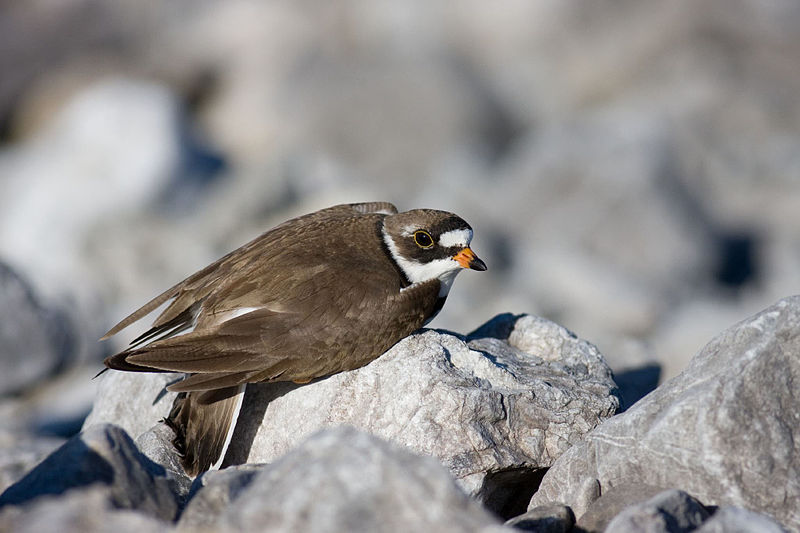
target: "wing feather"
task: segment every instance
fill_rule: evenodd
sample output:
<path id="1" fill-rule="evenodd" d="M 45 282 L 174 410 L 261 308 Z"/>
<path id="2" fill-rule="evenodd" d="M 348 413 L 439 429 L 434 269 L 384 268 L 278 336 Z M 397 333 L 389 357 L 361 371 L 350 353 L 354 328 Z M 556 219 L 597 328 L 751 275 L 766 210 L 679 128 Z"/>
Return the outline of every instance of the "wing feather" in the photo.
<path id="1" fill-rule="evenodd" d="M 107 339 L 136 322 L 168 301 L 173 300 L 154 322 L 152 329 L 145 333 L 145 337 L 157 330 L 156 335 L 165 330 L 161 327 L 167 324 L 175 324 L 176 317 L 184 317 L 184 324 L 186 311 L 192 309 L 196 314 L 205 299 L 216 290 L 220 280 L 228 280 L 228 284 L 249 273 L 249 266 L 257 259 L 268 257 L 275 244 L 287 237 L 291 238 L 307 230 L 311 226 L 319 226 L 335 219 L 371 214 L 390 214 L 397 213 L 397 209 L 393 204 L 386 202 L 371 202 L 355 204 L 342 204 L 290 220 L 268 231 L 239 248 L 231 252 L 160 294 L 123 319 L 108 331 L 100 340 Z"/>

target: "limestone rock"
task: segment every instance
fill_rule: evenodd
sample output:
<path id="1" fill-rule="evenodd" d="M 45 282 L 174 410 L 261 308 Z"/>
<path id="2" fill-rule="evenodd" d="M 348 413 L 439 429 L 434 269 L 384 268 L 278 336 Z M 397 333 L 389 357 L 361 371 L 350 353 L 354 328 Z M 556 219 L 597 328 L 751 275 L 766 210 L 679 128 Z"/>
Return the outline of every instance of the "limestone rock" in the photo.
<path id="1" fill-rule="evenodd" d="M 643 503 L 666 491 L 663 488 L 645 484 L 628 484 L 623 486 L 606 489 L 601 495 L 599 482 L 593 478 L 590 483 L 587 478 L 584 486 L 593 488 L 585 492 L 575 504 L 577 508 L 585 508 L 586 510 L 577 522 L 577 527 L 588 532 L 603 532 L 611 521 L 626 509 Z"/>
<path id="2" fill-rule="evenodd" d="M 506 522 L 505 525 L 520 530 L 538 533 L 566 533 L 571 532 L 575 523 L 575 519 L 571 509 L 565 506 L 553 504 L 535 508 Z"/>
<path id="3" fill-rule="evenodd" d="M 0 493 L 23 477 L 33 468 L 57 448 L 63 444 L 64 439 L 51 437 L 38 437 L 11 431 L 0 431 Z"/>
<path id="4" fill-rule="evenodd" d="M 215 525 L 218 530 L 255 531 L 315 531 L 319 532 L 416 531 L 450 531 L 454 532 L 505 531 L 497 519 L 459 489 L 447 471 L 433 458 L 415 456 L 386 442 L 351 428 L 337 428 L 316 434 L 276 462 L 263 468 L 243 491 L 227 506 Z"/>
<path id="5" fill-rule="evenodd" d="M 68 362 L 73 351 L 73 339 L 70 322 L 65 316 L 42 305 L 30 284 L 4 263 L 0 262 L 0 359 L 3 363 L 3 370 L 0 374 L 0 395 L 18 393 L 48 377 Z"/>
<path id="6" fill-rule="evenodd" d="M 180 375 L 168 373 L 145 373 L 123 372 L 110 370 L 95 378 L 98 383 L 97 395 L 92 410 L 84 422 L 83 430 L 99 424 L 114 424 L 122 428 L 135 439 L 147 431 L 157 422 L 168 415 L 177 393 L 166 392 L 166 385 L 180 379 Z"/>
<path id="7" fill-rule="evenodd" d="M 184 501 L 188 497 L 193 481 L 185 472 L 181 464 L 179 455 L 172 442 L 175 437 L 174 431 L 164 423 L 158 423 L 147 431 L 136 438 L 135 443 L 143 455 L 153 462 L 164 468 L 164 473 L 170 484 L 172 492 L 177 495 L 179 500 Z"/>
<path id="8" fill-rule="evenodd" d="M 784 533 L 787 531 L 765 515 L 757 513 L 738 507 L 728 506 L 724 506 L 718 510 L 695 531 L 697 533 Z"/>
<path id="9" fill-rule="evenodd" d="M 0 497 L 0 506 L 13 505 L 24 505 L 45 495 L 61 494 L 72 489 L 84 489 L 90 486 L 103 486 L 108 502 L 117 508 L 138 510 L 165 520 L 174 520 L 178 511 L 178 504 L 174 495 L 171 491 L 163 468 L 149 460 L 140 453 L 131 439 L 122 429 L 109 425 L 99 425 L 88 429 L 70 440 L 50 455 L 18 482 L 7 489 Z"/>
<path id="10" fill-rule="evenodd" d="M 665 491 L 642 503 L 630 506 L 612 520 L 605 529 L 605 533 L 682 533 L 695 530 L 711 513 L 699 502 L 684 492 L 675 489 Z"/>
<path id="11" fill-rule="evenodd" d="M 238 465 L 219 470 L 208 471 L 199 476 L 192 485 L 189 503 L 182 513 L 179 525 L 182 529 L 194 529 L 204 527 L 211 528 L 220 515 L 234 499 L 238 498 L 242 491 L 249 486 L 257 474 L 263 469 L 263 465 Z"/>
<path id="12" fill-rule="evenodd" d="M 709 505 L 736 505 L 772 516 L 789 528 L 800 529 L 800 507 L 786 504 L 800 499 L 800 460 L 795 443 L 800 440 L 800 405 L 796 389 L 800 373 L 800 298 L 791 296 L 721 333 L 695 356 L 686 370 L 645 397 L 627 411 L 604 422 L 559 458 L 545 476 L 530 505 L 535 506 L 548 502 L 561 502 L 570 506 L 579 518 L 587 509 L 572 497 L 576 487 L 587 478 L 597 478 L 602 491 L 632 483 L 681 488 Z"/>
<path id="13" fill-rule="evenodd" d="M 10 263 L 23 269 L 46 295 L 62 297 L 73 292 L 81 308 L 86 302 L 82 290 L 95 294 L 99 280 L 93 274 L 86 248 L 87 235 L 108 220 L 152 203 L 178 165 L 180 150 L 176 129 L 177 102 L 174 93 L 161 85 L 122 77 L 113 77 L 92 85 L 74 96 L 60 109 L 53 111 L 46 128 L 11 152 L 0 152 L 0 172 L 4 177 L 3 195 L 0 199 L 0 249 Z"/>
<path id="14" fill-rule="evenodd" d="M 116 509 L 109 503 L 106 492 L 103 488 L 95 486 L 81 491 L 72 491 L 56 496 L 45 496 L 24 507 L 4 507 L 0 513 L 0 530 L 9 533 L 160 533 L 173 530 L 171 525 L 144 514 L 130 510 Z"/>
<path id="15" fill-rule="evenodd" d="M 602 420 L 614 413 L 619 404 L 611 374 L 598 349 L 550 321 L 530 316 L 500 315 L 467 337 L 436 331 L 423 331 L 406 338 L 374 362 L 356 371 L 346 372 L 303 386 L 282 383 L 250 385 L 225 464 L 261 463 L 272 462 L 321 428 L 349 424 L 443 462 L 469 493 L 478 496 L 493 509 L 510 518 L 523 510 L 542 470 Z M 114 421 L 136 438 L 169 412 L 174 395 L 163 390 L 175 375 L 108 372 L 103 376 L 95 406 L 84 426 Z M 511 487 L 529 491 L 521 506 L 510 505 Z"/>
<path id="16" fill-rule="evenodd" d="M 299 444 L 306 436 L 326 426 L 351 425 L 401 445 L 419 454 L 434 456 L 447 466 L 463 488 L 505 516 L 515 516 L 502 511 L 508 496 L 496 494 L 509 483 L 534 485 L 536 471 L 548 467 L 562 453 L 605 418 L 613 414 L 619 406 L 610 372 L 597 349 L 554 323 L 537 317 L 502 315 L 468 337 L 427 330 L 404 339 L 377 360 L 357 371 L 341 373 L 305 386 L 253 387 L 254 393 L 245 402 L 229 459 L 236 456 L 236 462 L 271 462 Z"/>

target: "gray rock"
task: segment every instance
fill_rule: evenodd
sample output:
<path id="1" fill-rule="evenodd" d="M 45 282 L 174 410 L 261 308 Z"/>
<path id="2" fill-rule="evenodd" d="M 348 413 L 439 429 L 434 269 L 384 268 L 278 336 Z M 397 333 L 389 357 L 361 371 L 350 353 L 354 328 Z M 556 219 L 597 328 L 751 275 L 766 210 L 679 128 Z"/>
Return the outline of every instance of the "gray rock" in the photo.
<path id="1" fill-rule="evenodd" d="M 530 501 L 532 507 L 548 502 L 562 502 L 570 506 L 579 518 L 587 509 L 571 497 L 575 487 L 588 477 L 597 478 L 602 490 L 633 483 L 680 487 L 710 505 L 737 505 L 772 516 L 790 528 L 800 528 L 800 507 L 785 504 L 800 499 L 800 463 L 795 444 L 800 438 L 800 404 L 795 390 L 800 378 L 800 296 L 783 300 L 717 336 L 693 360 L 684 372 L 655 390 L 624 413 L 607 420 L 559 458 L 544 477 L 539 490 Z"/>
<path id="2" fill-rule="evenodd" d="M 646 501 L 629 507 L 623 511 L 610 522 L 605 530 L 606 533 L 685 533 L 695 530 L 711 513 L 699 502 L 683 491 L 672 489 L 661 493 Z"/>
<path id="3" fill-rule="evenodd" d="M 166 392 L 166 385 L 182 378 L 180 374 L 162 373 L 145 373 L 121 372 L 109 370 L 96 378 L 98 383 L 97 396 L 92 409 L 83 424 L 84 430 L 99 424 L 114 424 L 122 428 L 135 439 L 147 431 L 157 422 L 168 415 L 177 393 Z"/>
<path id="4" fill-rule="evenodd" d="M 192 487 L 193 481 L 185 472 L 181 464 L 179 454 L 172 443 L 175 437 L 174 431 L 164 423 L 158 423 L 150 429 L 136 438 L 135 443 L 137 447 L 145 457 L 164 468 L 166 478 L 169 480 L 172 492 L 182 501 L 186 500 Z"/>
<path id="5" fill-rule="evenodd" d="M 117 509 L 110 505 L 105 489 L 95 486 L 79 491 L 72 491 L 56 496 L 45 496 L 24 507 L 4 507 L 0 513 L 0 530 L 7 533 L 159 533 L 173 530 L 171 525 L 141 513 L 129 510 Z"/>
<path id="6" fill-rule="evenodd" d="M 263 465 L 237 465 L 220 470 L 208 471 L 199 476 L 192 485 L 189 502 L 181 515 L 179 525 L 181 529 L 195 529 L 204 527 L 211 528 L 222 512 L 229 506 L 230 502 L 237 498 L 243 490 L 249 486 L 257 474 L 263 469 Z"/>
<path id="7" fill-rule="evenodd" d="M 600 494 L 600 488 L 598 480 L 592 480 L 596 489 L 586 493 L 577 504 L 586 510 L 578 520 L 577 525 L 581 530 L 589 532 L 602 532 L 617 515 L 627 508 L 646 501 L 665 491 L 665 488 L 642 484 L 631 484 L 613 487 Z M 591 485 L 587 481 L 587 486 Z"/>
<path id="8" fill-rule="evenodd" d="M 64 367 L 70 360 L 74 350 L 71 324 L 66 316 L 43 306 L 35 294 L 32 286 L 7 265 L 0 261 L 0 359 L 3 363 L 3 370 L 0 374 L 0 396 L 20 392 Z"/>
<path id="9" fill-rule="evenodd" d="M 0 431 L 0 493 L 21 479 L 29 471 L 56 449 L 64 443 L 64 439 L 48 437 L 36 437 L 28 434 L 5 431 Z"/>
<path id="10" fill-rule="evenodd" d="M 351 428 L 342 427 L 317 433 L 274 464 L 266 466 L 224 511 L 215 524 L 216 528 L 243 531 L 315 531 L 319 532 L 416 531 L 504 531 L 497 519 L 459 489 L 449 474 L 435 459 L 413 455 L 386 442 Z"/>
<path id="11" fill-rule="evenodd" d="M 509 482 L 519 485 L 521 476 L 529 476 L 528 493 L 533 490 L 537 471 L 550 466 L 555 459 L 603 419 L 613 414 L 619 405 L 609 370 L 596 348 L 550 321 L 530 316 L 514 317 L 506 314 L 467 338 L 436 331 L 424 331 L 404 339 L 377 360 L 356 371 L 342 373 L 302 387 L 254 387 L 256 394 L 244 403 L 234 447 L 227 457 L 239 457 L 238 462 L 271 462 L 299 444 L 306 436 L 326 426 L 351 425 L 406 447 L 415 452 L 436 457 L 449 469 L 465 490 L 500 512 L 508 497 L 496 494 Z M 492 329 L 505 331 L 498 339 L 482 332 Z M 497 474 L 511 472 L 504 480 Z"/>
<path id="12" fill-rule="evenodd" d="M 164 468 L 149 460 L 139 452 L 132 440 L 121 428 L 109 425 L 99 425 L 88 429 L 70 440 L 50 455 L 18 482 L 7 489 L 0 497 L 0 506 L 13 505 L 25 505 L 41 496 L 61 494 L 74 489 L 84 489 L 90 486 L 103 485 L 107 500 L 117 508 L 138 510 L 165 520 L 174 520 L 178 511 L 178 503 L 165 476 Z"/>
<path id="13" fill-rule="evenodd" d="M 504 525 L 520 530 L 541 533 L 566 533 L 572 530 L 575 523 L 575 518 L 570 508 L 562 505 L 553 504 L 538 507 L 507 521 Z"/>
<path id="14" fill-rule="evenodd" d="M 424 331 L 403 340 L 376 361 L 359 370 L 339 374 L 304 386 L 278 383 L 250 386 L 225 464 L 270 463 L 299 444 L 307 436 L 326 426 L 351 425 L 440 460 L 469 492 L 506 517 L 521 513 L 539 480 L 540 472 L 600 421 L 614 413 L 619 404 L 610 371 L 596 348 L 554 323 L 531 316 L 502 315 L 467 337 L 436 331 Z M 162 390 L 173 377 L 168 375 L 109 372 L 103 375 L 96 403 L 84 427 L 111 420 L 137 437 L 170 411 L 173 395 Z M 519 506 L 508 502 L 525 494 Z"/>
<path id="15" fill-rule="evenodd" d="M 728 506 L 724 506 L 719 509 L 694 532 L 699 533 L 784 533 L 787 531 L 770 518 L 765 515 L 757 513 L 738 507 Z"/>
<path id="16" fill-rule="evenodd" d="M 88 235 L 96 228 L 136 207 L 143 209 L 152 204 L 179 163 L 180 149 L 177 133 L 177 98 L 169 89 L 156 83 L 111 76 L 78 92 L 64 105 L 51 111 L 49 122 L 33 137 L 18 145 L 13 153 L 0 152 L 0 172 L 4 177 L 5 194 L 0 199 L 0 250 L 10 263 L 20 266 L 45 295 L 70 298 L 74 308 L 86 312 L 102 283 L 91 263 L 96 258 L 87 244 Z"/>

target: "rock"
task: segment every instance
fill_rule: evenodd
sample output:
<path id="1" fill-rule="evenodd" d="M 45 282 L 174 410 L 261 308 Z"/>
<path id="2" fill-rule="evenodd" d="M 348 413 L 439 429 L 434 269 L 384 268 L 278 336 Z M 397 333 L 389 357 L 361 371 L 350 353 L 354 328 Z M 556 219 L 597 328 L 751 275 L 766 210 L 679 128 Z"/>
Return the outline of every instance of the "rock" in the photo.
<path id="1" fill-rule="evenodd" d="M 32 286 L 5 263 L 0 262 L 0 358 L 3 362 L 3 370 L 0 374 L 0 396 L 20 392 L 46 378 L 65 366 L 70 362 L 74 349 L 73 343 L 72 326 L 67 317 L 42 305 Z"/>
<path id="2" fill-rule="evenodd" d="M 783 300 L 720 334 L 696 355 L 686 370 L 648 395 L 624 413 L 605 421 L 559 458 L 545 476 L 530 505 L 534 507 L 549 502 L 562 502 L 572 508 L 579 520 L 587 506 L 579 504 L 572 495 L 575 487 L 588 477 L 598 479 L 602 491 L 626 485 L 647 483 L 667 487 L 679 487 L 709 505 L 736 505 L 772 516 L 789 528 L 800 529 L 800 507 L 785 504 L 800 499 L 800 461 L 794 444 L 800 440 L 800 404 L 795 385 L 800 380 L 800 296 Z"/>
<path id="3" fill-rule="evenodd" d="M 728 506 L 724 506 L 719 509 L 694 532 L 699 533 L 784 533 L 787 531 L 771 519 L 765 515 L 746 510 L 739 507 Z"/>
<path id="4" fill-rule="evenodd" d="M 576 505 L 586 509 L 576 524 L 579 528 L 588 532 L 604 532 L 611 520 L 627 508 L 644 502 L 665 491 L 664 488 L 643 484 L 630 484 L 609 489 L 600 494 L 599 482 L 592 478 L 591 483 L 587 480 L 585 485 L 593 488 L 578 500 Z"/>
<path id="5" fill-rule="evenodd" d="M 171 490 L 178 498 L 180 502 L 186 501 L 194 481 L 185 473 L 180 462 L 180 456 L 172 443 L 175 437 L 174 431 L 164 423 L 158 423 L 150 429 L 137 437 L 135 441 L 136 446 L 146 458 L 164 468 L 166 478 L 170 483 Z"/>
<path id="6" fill-rule="evenodd" d="M 46 457 L 64 443 L 64 439 L 49 437 L 39 437 L 7 431 L 0 431 L 0 493 L 19 480 Z"/>
<path id="7" fill-rule="evenodd" d="M 619 404 L 610 371 L 595 347 L 550 321 L 529 316 L 501 315 L 467 337 L 430 330 L 409 336 L 371 364 L 359 370 L 346 372 L 303 386 L 282 383 L 250 385 L 225 464 L 270 463 L 299 444 L 305 437 L 326 426 L 351 425 L 421 453 L 439 458 L 467 491 L 507 518 L 522 512 L 542 473 L 565 450 L 599 422 L 614 413 Z M 163 395 L 163 388 L 172 378 L 167 375 L 111 372 L 104 374 L 94 409 L 84 427 L 112 420 L 136 437 L 169 413 L 172 395 Z"/>
<path id="8" fill-rule="evenodd" d="M 157 422 L 168 415 L 177 394 L 166 391 L 166 385 L 181 379 L 181 375 L 168 373 L 139 373 L 108 370 L 95 379 L 98 384 L 96 398 L 92 409 L 83 424 L 83 431 L 97 424 L 114 424 L 122 428 L 135 439 L 147 431 Z"/>
<path id="9" fill-rule="evenodd" d="M 263 469 L 263 465 L 239 465 L 226 468 L 222 470 L 207 471 L 197 478 L 192 486 L 188 504 L 181 515 L 179 525 L 181 529 L 211 528 L 219 516 L 240 493 L 249 486 L 257 474 Z"/>
<path id="10" fill-rule="evenodd" d="M 544 506 L 537 507 L 525 513 L 507 521 L 505 525 L 519 530 L 536 532 L 537 533 L 566 533 L 572 530 L 575 523 L 575 518 L 570 508 L 562 505 L 553 504 Z"/>
<path id="11" fill-rule="evenodd" d="M 609 533 L 684 533 L 695 530 L 711 513 L 699 502 L 684 492 L 672 489 L 662 492 L 645 502 L 630 506 L 612 520 L 604 530 L 595 530 Z"/>
<path id="12" fill-rule="evenodd" d="M 108 220 L 152 204 L 157 194 L 162 190 L 179 163 L 180 149 L 177 133 L 177 102 L 174 94 L 164 86 L 126 78 L 111 78 L 95 84 L 77 94 L 53 115 L 45 129 L 13 151 L 0 151 L 0 172 L 4 177 L 3 194 L 0 198 L 0 251 L 12 265 L 23 269 L 46 296 L 73 296 L 82 307 L 98 288 L 98 279 L 93 274 L 85 244 L 89 233 Z"/>
<path id="13" fill-rule="evenodd" d="M 0 425 L 19 434 L 29 433 L 35 436 L 55 436 L 67 439 L 79 433 L 88 414 L 91 410 L 96 395 L 93 379 L 99 369 L 99 362 L 95 360 L 92 364 L 72 365 L 40 382 L 20 395 L 5 398 L 0 405 Z"/>
<path id="14" fill-rule="evenodd" d="M 169 524 L 135 511 L 115 509 L 109 502 L 104 488 L 93 486 L 79 491 L 72 491 L 56 496 L 43 496 L 26 507 L 4 507 L 0 513 L 0 530 L 9 533 L 160 533 L 173 530 Z"/>
<path id="15" fill-rule="evenodd" d="M 256 393 L 246 400 L 228 459 L 237 458 L 236 462 L 271 462 L 299 444 L 303 438 L 321 428 L 338 425 L 351 425 L 425 455 L 433 455 L 449 468 L 465 490 L 508 518 L 520 513 L 526 507 L 504 509 L 513 495 L 504 490 L 509 484 L 531 492 L 538 482 L 539 470 L 546 468 L 562 453 L 619 406 L 610 372 L 597 349 L 554 323 L 530 316 L 516 317 L 505 314 L 467 338 L 442 332 L 424 331 L 404 339 L 377 360 L 357 371 L 345 372 L 305 386 L 253 387 Z M 498 338 L 482 332 L 491 330 L 508 332 Z"/>
<path id="16" fill-rule="evenodd" d="M 214 525 L 215 529 L 243 531 L 316 531 L 324 532 L 413 531 L 450 531 L 455 532 L 504 531 L 497 519 L 459 489 L 447 471 L 433 458 L 413 455 L 384 441 L 351 428 L 342 427 L 317 433 L 286 455 L 256 474 L 253 480 L 224 510 Z"/>
<path id="17" fill-rule="evenodd" d="M 108 502 L 117 508 L 138 510 L 165 520 L 173 520 L 178 512 L 178 504 L 166 478 L 164 468 L 150 461 L 140 453 L 131 439 L 121 428 L 110 425 L 98 425 L 90 428 L 70 440 L 54 452 L 19 481 L 0 495 L 0 506 L 15 505 L 25 505 L 45 495 L 54 495 L 91 486 L 102 485 Z"/>

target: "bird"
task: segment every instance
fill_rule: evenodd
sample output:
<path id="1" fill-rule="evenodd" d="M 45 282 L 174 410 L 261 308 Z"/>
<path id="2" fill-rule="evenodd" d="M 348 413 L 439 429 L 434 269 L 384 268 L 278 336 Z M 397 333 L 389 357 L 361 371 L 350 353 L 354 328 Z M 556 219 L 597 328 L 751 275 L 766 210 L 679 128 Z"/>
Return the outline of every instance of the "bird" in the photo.
<path id="1" fill-rule="evenodd" d="M 175 431 L 175 444 L 187 475 L 194 477 L 207 470 L 219 468 L 232 437 L 246 384 L 283 381 L 301 384 L 369 364 L 402 339 L 430 322 L 441 310 L 457 274 L 464 269 L 486 271 L 488 266 L 469 248 L 474 233 L 470 225 L 454 213 L 431 209 L 417 209 L 401 212 L 389 201 L 336 205 L 286 221 L 174 285 L 117 323 L 100 340 L 108 339 L 167 303 L 148 330 L 133 340 L 126 349 L 104 359 L 105 370 L 141 372 L 178 372 L 186 375 L 166 388 L 179 393 L 165 422 Z"/>

